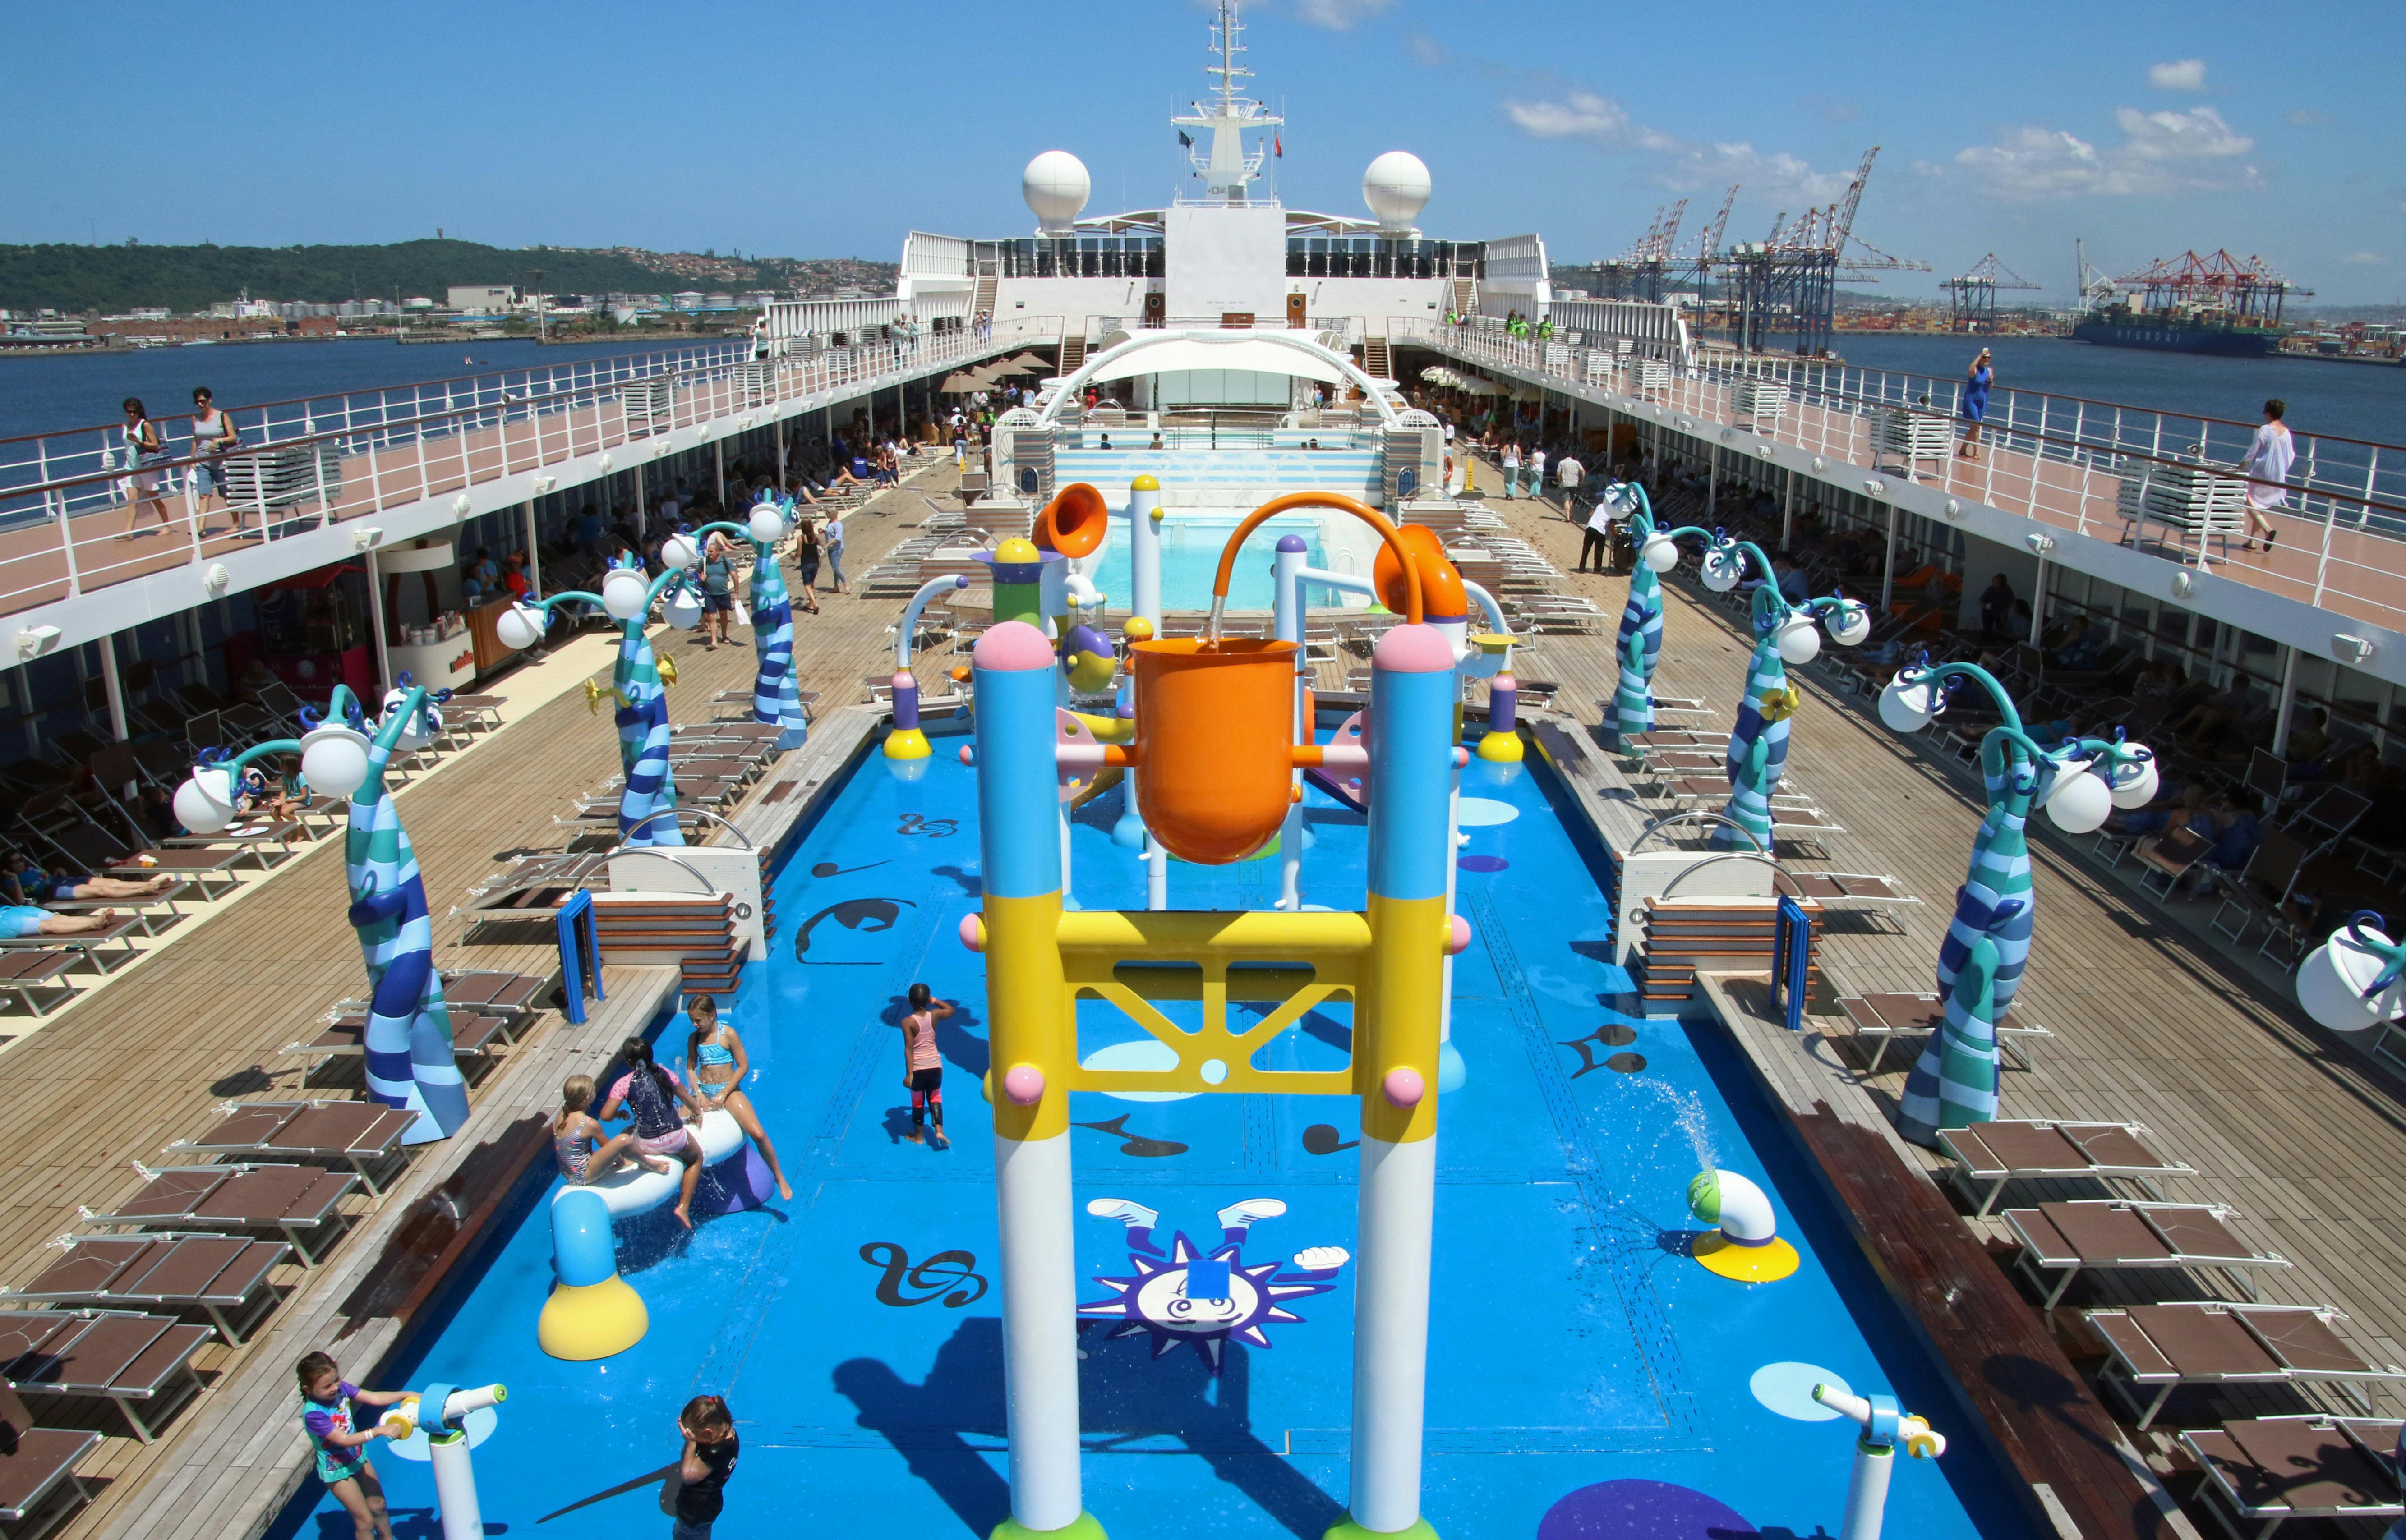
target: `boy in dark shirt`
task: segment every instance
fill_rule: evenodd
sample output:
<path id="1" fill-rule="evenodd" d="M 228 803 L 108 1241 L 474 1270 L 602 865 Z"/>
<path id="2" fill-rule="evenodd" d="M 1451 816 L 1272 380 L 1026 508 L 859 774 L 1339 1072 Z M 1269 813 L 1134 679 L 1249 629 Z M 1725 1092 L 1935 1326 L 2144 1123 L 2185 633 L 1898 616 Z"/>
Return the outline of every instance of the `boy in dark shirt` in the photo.
<path id="1" fill-rule="evenodd" d="M 734 1473 L 740 1444 L 727 1403 L 717 1395 L 701 1395 L 689 1400 L 677 1423 L 685 1446 L 680 1463 L 664 1494 L 664 1506 L 674 1516 L 671 1540 L 710 1540 L 713 1525 L 724 1506 L 723 1488 Z"/>

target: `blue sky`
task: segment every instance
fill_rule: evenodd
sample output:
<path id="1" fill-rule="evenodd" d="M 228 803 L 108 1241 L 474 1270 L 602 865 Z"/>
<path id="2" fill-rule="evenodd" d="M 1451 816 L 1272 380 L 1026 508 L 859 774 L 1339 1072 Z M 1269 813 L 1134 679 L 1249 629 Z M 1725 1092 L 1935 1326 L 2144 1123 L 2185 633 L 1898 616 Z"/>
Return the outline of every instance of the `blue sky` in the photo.
<path id="1" fill-rule="evenodd" d="M 1068 148 L 1091 167 L 1095 211 L 1157 205 L 1173 190 L 1172 105 L 1201 91 L 1207 11 L 1192 0 L 992 6 L 941 3 L 400 4 L 369 7 L 258 4 L 27 7 L 12 16 L 12 168 L 0 240 L 275 244 L 392 240 L 446 232 L 499 245 L 614 245 L 893 259 L 908 228 L 987 236 L 1027 232 L 1017 171 L 1038 150 Z M 1836 197 L 1866 147 L 1884 146 L 1856 230 L 1877 246 L 1940 270 L 1889 278 L 1887 290 L 1923 295 L 1989 250 L 2058 299 L 2070 295 L 2074 235 L 2115 273 L 2189 247 L 2259 253 L 2330 304 L 2406 298 L 2406 112 L 2395 85 L 2406 6 L 2342 0 L 2305 11 L 2205 1 L 2176 7 L 1719 4 L 1680 14 L 1533 0 L 1507 6 L 1410 0 L 1256 0 L 1245 12 L 1255 89 L 1288 115 L 1281 191 L 1290 205 L 1360 213 L 1360 168 L 1385 148 L 1410 148 L 1433 169 L 1430 234 L 1469 238 L 1538 230 L 1561 262 L 1613 255 L 1645 229 L 1658 203 L 1687 195 L 1691 235 L 1740 181 L 1727 239 L 1760 239 L 1775 215 Z"/>

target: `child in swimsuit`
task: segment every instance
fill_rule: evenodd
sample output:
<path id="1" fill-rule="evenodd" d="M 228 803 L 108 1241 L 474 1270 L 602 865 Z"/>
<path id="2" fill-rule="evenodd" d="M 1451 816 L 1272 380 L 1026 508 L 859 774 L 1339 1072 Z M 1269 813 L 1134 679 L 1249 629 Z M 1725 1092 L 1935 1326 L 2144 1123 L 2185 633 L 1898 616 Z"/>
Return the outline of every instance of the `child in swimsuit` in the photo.
<path id="1" fill-rule="evenodd" d="M 783 1197 L 792 1196 L 772 1144 L 762 1126 L 751 1099 L 740 1087 L 750 1068 L 743 1039 L 733 1027 L 721 1024 L 714 997 L 697 994 L 687 1008 L 692 1023 L 687 1050 L 693 1093 L 703 1109 L 722 1109 L 731 1115 L 760 1153 Z"/>
<path id="2" fill-rule="evenodd" d="M 590 1076 L 575 1075 L 564 1083 L 562 1107 L 552 1126 L 556 1161 L 564 1179 L 573 1185 L 587 1185 L 606 1175 L 623 1160 L 634 1160 L 658 1174 L 671 1169 L 666 1159 L 638 1151 L 630 1155 L 637 1139 L 632 1132 L 613 1136 L 587 1112 L 598 1091 Z"/>
<path id="3" fill-rule="evenodd" d="M 342 1378 L 334 1359 L 321 1351 L 312 1351 L 301 1359 L 295 1368 L 304 1406 L 303 1422 L 314 1448 L 317 1474 L 353 1520 L 356 1540 L 395 1540 L 377 1472 L 364 1455 L 367 1443 L 385 1433 L 375 1421 L 361 1427 L 357 1407 L 387 1406 L 404 1399 L 404 1392 L 365 1392 Z"/>
<path id="4" fill-rule="evenodd" d="M 681 1224 L 691 1229 L 690 1207 L 701 1174 L 702 1158 L 700 1142 L 693 1135 L 704 1113 L 680 1082 L 655 1065 L 649 1042 L 632 1036 L 623 1041 L 618 1054 L 627 1070 L 611 1083 L 597 1115 L 603 1122 L 613 1121 L 623 1113 L 631 1119 L 634 1147 L 646 1155 L 673 1156 L 684 1164 L 679 1199 L 672 1211 Z M 689 1117 L 692 1128 L 679 1113 L 680 1107 Z"/>
<path id="5" fill-rule="evenodd" d="M 922 982 L 912 984 L 909 995 L 910 1010 L 899 1023 L 905 1039 L 906 1064 L 904 1082 L 912 1094 L 912 1132 L 906 1137 L 913 1143 L 927 1142 L 924 1126 L 931 1106 L 933 1114 L 933 1146 L 940 1150 L 948 1148 L 943 1123 L 941 1058 L 936 1041 L 935 1023 L 954 1013 L 951 1004 L 934 999 L 930 987 Z"/>

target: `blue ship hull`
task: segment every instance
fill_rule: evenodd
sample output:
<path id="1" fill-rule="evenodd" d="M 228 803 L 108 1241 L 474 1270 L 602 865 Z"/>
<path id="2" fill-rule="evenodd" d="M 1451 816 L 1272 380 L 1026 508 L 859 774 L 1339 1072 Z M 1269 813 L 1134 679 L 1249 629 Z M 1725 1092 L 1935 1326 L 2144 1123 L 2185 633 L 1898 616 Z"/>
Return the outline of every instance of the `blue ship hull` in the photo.
<path id="1" fill-rule="evenodd" d="M 2073 338 L 2101 346 L 2238 357 L 2263 357 L 2274 351 L 2280 334 L 2269 330 L 2206 327 L 2155 321 L 2115 321 L 2085 319 L 2073 325 Z"/>

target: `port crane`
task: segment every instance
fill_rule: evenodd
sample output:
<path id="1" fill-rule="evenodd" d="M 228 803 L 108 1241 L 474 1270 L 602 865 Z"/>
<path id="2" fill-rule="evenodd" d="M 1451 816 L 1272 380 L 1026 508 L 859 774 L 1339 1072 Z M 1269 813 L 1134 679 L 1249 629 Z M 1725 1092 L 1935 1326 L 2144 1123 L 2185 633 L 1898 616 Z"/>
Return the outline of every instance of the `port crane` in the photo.
<path id="1" fill-rule="evenodd" d="M 1766 240 L 1704 254 L 1699 272 L 1719 275 L 1722 292 L 1718 307 L 1727 316 L 1734 342 L 1742 352 L 1764 352 L 1774 333 L 1792 333 L 1794 353 L 1816 358 L 1829 353 L 1838 281 L 1876 282 L 1882 273 L 1932 270 L 1928 263 L 1892 256 L 1853 233 L 1855 219 L 1880 146 L 1868 149 L 1843 196 L 1826 205 L 1807 208 L 1790 222 L 1783 212 Z"/>
<path id="2" fill-rule="evenodd" d="M 1997 327 L 1998 293 L 2002 290 L 2039 290 L 2042 286 L 2023 278 L 2003 264 L 1994 252 L 1989 252 L 1963 275 L 1946 280 L 1950 299 L 1950 330 L 1957 333 L 1994 334 Z"/>

